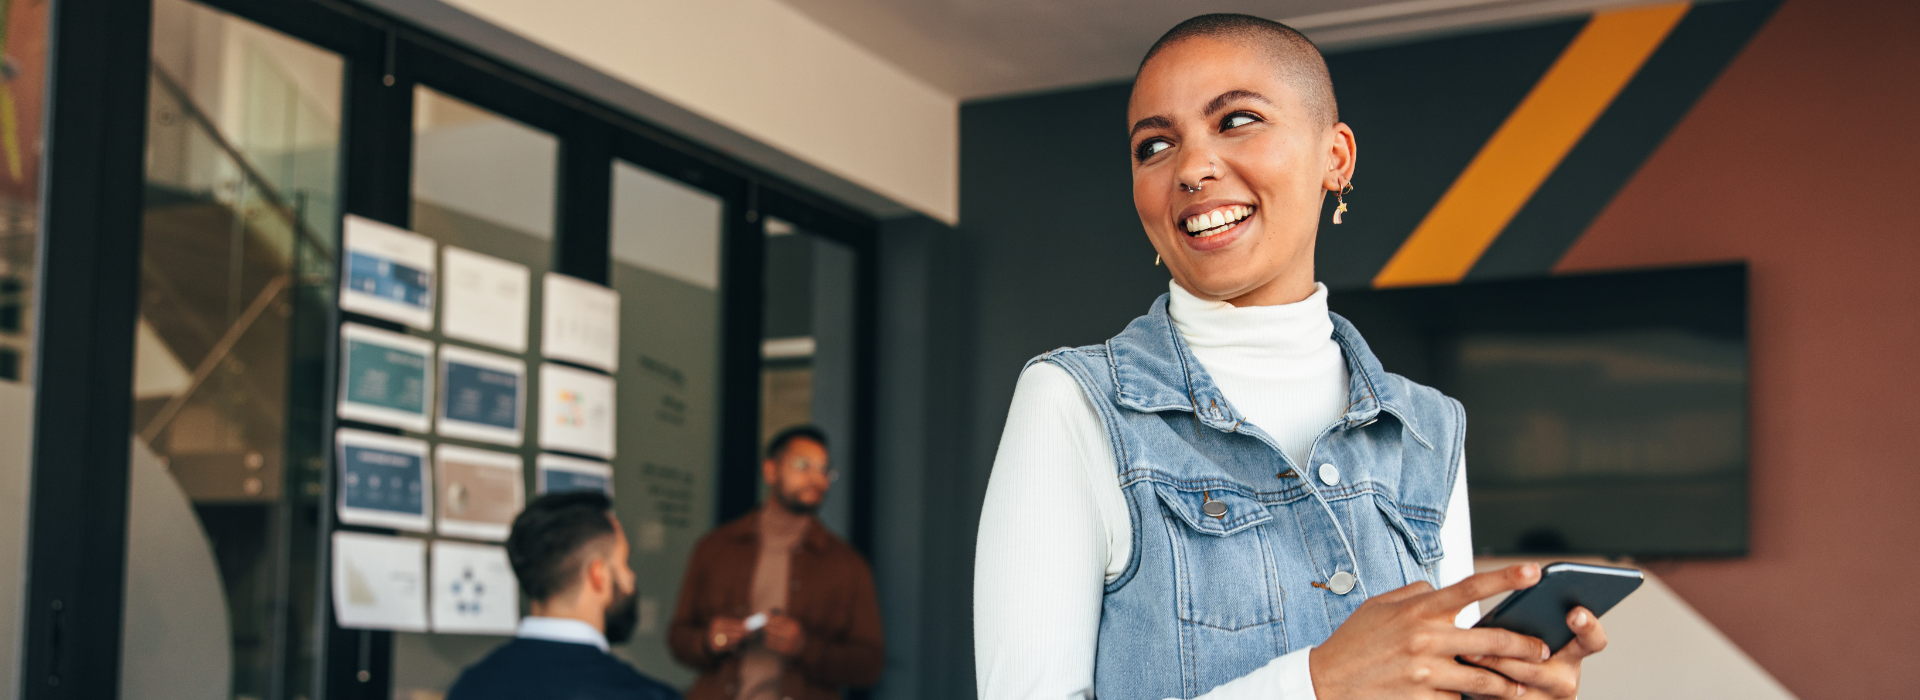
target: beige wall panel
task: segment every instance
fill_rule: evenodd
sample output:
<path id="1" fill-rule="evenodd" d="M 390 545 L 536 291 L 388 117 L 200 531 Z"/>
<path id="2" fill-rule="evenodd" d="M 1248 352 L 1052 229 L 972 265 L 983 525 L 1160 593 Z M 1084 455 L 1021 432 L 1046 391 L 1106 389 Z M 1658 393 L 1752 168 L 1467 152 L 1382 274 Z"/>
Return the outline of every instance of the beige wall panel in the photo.
<path id="1" fill-rule="evenodd" d="M 958 101 L 859 47 L 777 0 L 704 0 L 696 3 L 655 0 L 573 0 L 560 9 L 547 4 L 504 0 L 448 0 L 454 6 L 937 219 L 952 223 L 958 218 Z"/>

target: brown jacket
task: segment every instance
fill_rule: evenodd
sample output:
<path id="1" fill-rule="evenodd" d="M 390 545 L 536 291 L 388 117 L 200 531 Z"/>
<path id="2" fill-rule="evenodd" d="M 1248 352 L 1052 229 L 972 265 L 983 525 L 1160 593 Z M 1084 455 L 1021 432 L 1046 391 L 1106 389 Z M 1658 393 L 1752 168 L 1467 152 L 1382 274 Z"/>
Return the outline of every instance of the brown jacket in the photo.
<path id="1" fill-rule="evenodd" d="M 837 700 L 844 686 L 869 686 L 877 682 L 884 664 L 882 633 L 876 595 L 868 565 L 853 548 L 829 532 L 815 518 L 792 555 L 788 614 L 801 625 L 805 641 L 799 657 L 789 662 L 781 680 L 782 696 L 794 700 Z M 750 586 L 760 549 L 758 510 L 711 531 L 697 544 L 686 571 L 667 642 L 676 660 L 701 672 L 687 696 L 688 700 L 734 700 L 741 666 L 738 654 L 712 654 L 706 638 L 709 621 L 716 616 L 744 618 L 756 612 L 749 609 Z"/>

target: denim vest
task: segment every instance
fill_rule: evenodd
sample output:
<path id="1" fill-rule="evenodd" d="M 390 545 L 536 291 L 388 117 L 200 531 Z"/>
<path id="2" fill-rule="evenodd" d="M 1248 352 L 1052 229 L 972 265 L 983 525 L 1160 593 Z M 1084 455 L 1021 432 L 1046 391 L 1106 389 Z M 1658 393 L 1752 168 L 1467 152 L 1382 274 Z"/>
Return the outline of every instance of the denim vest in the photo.
<path id="1" fill-rule="evenodd" d="M 1288 652 L 1320 644 L 1368 597 L 1417 581 L 1435 582 L 1435 567 L 1443 555 L 1440 533 L 1463 448 L 1465 420 L 1461 404 L 1433 389 L 1384 371 L 1351 323 L 1333 314 L 1334 338 L 1342 350 L 1350 372 L 1350 404 L 1343 416 L 1316 436 L 1307 465 L 1294 465 L 1270 436 L 1240 415 L 1214 384 L 1170 321 L 1166 295 L 1105 345 L 1056 350 L 1034 359 L 1062 367 L 1077 380 L 1099 415 L 1108 436 L 1133 527 L 1132 555 L 1123 574 L 1105 586 L 1096 658 L 1095 689 L 1101 699 L 1192 697 L 1249 673 Z"/>

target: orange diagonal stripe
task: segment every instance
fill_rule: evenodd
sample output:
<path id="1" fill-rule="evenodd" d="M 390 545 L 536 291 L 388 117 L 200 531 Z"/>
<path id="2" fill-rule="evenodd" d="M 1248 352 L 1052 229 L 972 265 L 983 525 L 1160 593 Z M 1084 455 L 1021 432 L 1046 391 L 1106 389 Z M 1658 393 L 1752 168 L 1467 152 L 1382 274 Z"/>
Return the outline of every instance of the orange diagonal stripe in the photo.
<path id="1" fill-rule="evenodd" d="M 1646 61 L 1690 7 L 1687 2 L 1596 14 L 1491 138 L 1374 279 L 1375 287 L 1458 283 Z"/>

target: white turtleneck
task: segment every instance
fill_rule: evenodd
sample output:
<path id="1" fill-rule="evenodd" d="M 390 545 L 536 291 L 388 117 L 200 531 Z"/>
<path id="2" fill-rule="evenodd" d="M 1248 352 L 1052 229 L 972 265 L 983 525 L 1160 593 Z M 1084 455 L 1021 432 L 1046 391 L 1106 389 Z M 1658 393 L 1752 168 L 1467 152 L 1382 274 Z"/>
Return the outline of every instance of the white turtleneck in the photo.
<path id="1" fill-rule="evenodd" d="M 1104 584 L 1123 572 L 1131 558 L 1132 527 L 1106 433 L 1092 404 L 1065 369 L 1038 362 L 1023 372 L 1016 387 L 985 499 L 976 548 L 974 618 L 978 692 L 984 700 L 1091 698 Z M 1201 365 L 1237 411 L 1270 435 L 1293 464 L 1304 465 L 1315 438 L 1344 414 L 1348 398 L 1348 368 L 1332 333 L 1324 284 L 1300 303 L 1242 308 L 1196 297 L 1170 282 L 1169 316 Z M 1316 700 L 1308 665 L 1309 648 L 1287 654 L 1200 697 L 1210 700 Z M 1446 554 L 1437 571 L 1442 585 L 1449 585 L 1473 573 L 1464 461 L 1459 468 L 1441 535 Z M 1457 623 L 1466 627 L 1479 618 L 1477 604 L 1462 611 Z"/>

